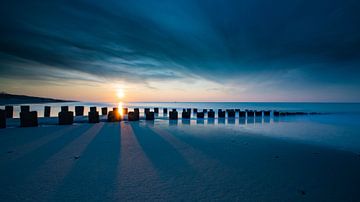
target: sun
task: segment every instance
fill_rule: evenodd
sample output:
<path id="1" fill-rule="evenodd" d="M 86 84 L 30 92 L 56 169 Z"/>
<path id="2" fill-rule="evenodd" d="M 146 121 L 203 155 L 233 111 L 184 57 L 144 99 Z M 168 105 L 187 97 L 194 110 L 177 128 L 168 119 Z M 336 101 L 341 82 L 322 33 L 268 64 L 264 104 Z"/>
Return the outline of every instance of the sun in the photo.
<path id="1" fill-rule="evenodd" d="M 119 88 L 118 90 L 117 88 L 116 94 L 119 99 L 121 99 L 125 97 L 125 93 L 123 89 Z"/>

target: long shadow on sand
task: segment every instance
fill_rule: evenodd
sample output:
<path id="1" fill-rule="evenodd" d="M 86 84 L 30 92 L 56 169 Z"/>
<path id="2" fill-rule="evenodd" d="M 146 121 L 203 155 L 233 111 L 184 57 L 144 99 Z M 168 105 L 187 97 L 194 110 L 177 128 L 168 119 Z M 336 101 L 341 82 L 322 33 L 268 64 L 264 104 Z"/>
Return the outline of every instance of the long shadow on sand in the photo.
<path id="1" fill-rule="evenodd" d="M 13 161 L 7 162 L 3 162 L 3 165 L 0 166 L 0 187 L 2 187 L 1 198 L 10 201 L 14 199 L 11 197 L 19 197 L 21 194 L 24 181 L 31 175 L 48 159 L 59 151 L 65 146 L 84 133 L 88 129 L 92 126 L 88 125 L 84 125 L 82 126 L 71 126 L 73 129 L 63 134 L 57 138 L 38 148 Z M 17 191 L 19 196 L 16 196 Z M 15 192 L 10 190 L 17 190 Z"/>
<path id="2" fill-rule="evenodd" d="M 186 176 L 187 172 L 189 174 L 194 173 L 194 170 L 177 150 L 160 136 L 148 128 L 147 128 L 146 124 L 143 126 L 138 123 L 131 123 L 131 126 L 137 139 L 145 154 L 146 154 L 153 164 L 155 169 L 159 172 L 159 175 L 162 179 L 167 180 L 171 178 L 176 178 Z"/>
<path id="3" fill-rule="evenodd" d="M 71 171 L 65 178 L 62 184 L 53 196 L 52 201 L 103 201 L 108 200 L 117 189 L 116 183 L 118 170 L 118 163 L 120 156 L 120 123 L 109 123 L 104 125 L 104 126 L 81 155 Z"/>

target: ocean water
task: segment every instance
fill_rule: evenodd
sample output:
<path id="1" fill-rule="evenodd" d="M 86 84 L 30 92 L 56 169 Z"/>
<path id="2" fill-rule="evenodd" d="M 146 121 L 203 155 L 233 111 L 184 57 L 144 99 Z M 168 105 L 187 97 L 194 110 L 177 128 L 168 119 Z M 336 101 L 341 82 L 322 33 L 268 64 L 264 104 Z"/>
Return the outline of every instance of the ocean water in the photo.
<path id="1" fill-rule="evenodd" d="M 302 142 L 308 144 L 314 144 L 338 149 L 351 151 L 360 154 L 360 103 L 267 103 L 263 102 L 259 103 L 251 102 L 154 102 L 120 103 L 101 103 L 78 102 L 63 103 L 30 104 L 31 110 L 38 111 L 38 116 L 42 118 L 44 106 L 51 106 L 51 116 L 56 117 L 62 106 L 67 105 L 72 112 L 76 106 L 79 105 L 85 106 L 85 115 L 91 106 L 97 106 L 99 111 L 101 107 L 108 107 L 110 111 L 112 107 L 127 107 L 130 111 L 134 108 L 139 108 L 142 116 L 144 107 L 150 108 L 159 107 L 159 114 L 154 124 L 171 124 L 178 128 L 185 128 L 192 127 L 192 130 L 198 130 L 205 127 L 227 128 L 238 132 L 238 130 L 256 135 L 276 138 L 288 141 L 293 141 Z M 163 115 L 162 108 L 177 109 L 181 112 L 182 108 L 214 109 L 216 113 L 217 109 L 266 110 L 273 110 L 295 112 L 317 112 L 323 114 L 313 115 L 303 115 L 278 117 L 247 118 L 243 119 L 238 117 L 231 119 L 197 120 L 194 113 L 191 120 L 179 120 L 175 122 L 168 121 L 167 117 Z M 20 105 L 14 105 L 14 117 L 19 117 Z M 2 110 L 5 106 L 0 106 Z M 179 118 L 181 117 L 181 113 L 179 113 Z"/>

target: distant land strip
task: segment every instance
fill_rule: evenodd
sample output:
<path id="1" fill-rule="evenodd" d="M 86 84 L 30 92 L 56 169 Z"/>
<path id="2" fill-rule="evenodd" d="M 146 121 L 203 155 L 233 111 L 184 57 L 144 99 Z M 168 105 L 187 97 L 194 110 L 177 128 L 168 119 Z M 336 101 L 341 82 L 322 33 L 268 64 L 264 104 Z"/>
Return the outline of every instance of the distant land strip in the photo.
<path id="1" fill-rule="evenodd" d="M 1 93 L 0 94 L 0 105 L 15 104 L 31 104 L 44 103 L 63 102 L 77 102 L 75 101 L 69 100 L 65 100 L 50 98 L 37 97 L 24 95 L 16 95 L 3 92 Z"/>

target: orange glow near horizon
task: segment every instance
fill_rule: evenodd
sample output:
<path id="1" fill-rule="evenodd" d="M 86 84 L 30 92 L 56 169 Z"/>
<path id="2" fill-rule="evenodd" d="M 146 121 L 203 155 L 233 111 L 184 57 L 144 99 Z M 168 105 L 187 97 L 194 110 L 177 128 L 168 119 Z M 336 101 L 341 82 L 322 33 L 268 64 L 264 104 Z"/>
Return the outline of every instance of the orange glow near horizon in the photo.
<path id="1" fill-rule="evenodd" d="M 124 103 L 120 102 L 118 104 L 118 111 L 121 117 L 123 116 L 123 104 Z"/>
<path id="2" fill-rule="evenodd" d="M 119 99 L 123 99 L 125 97 L 125 93 L 123 89 L 122 88 L 118 88 L 116 92 L 116 94 Z"/>

